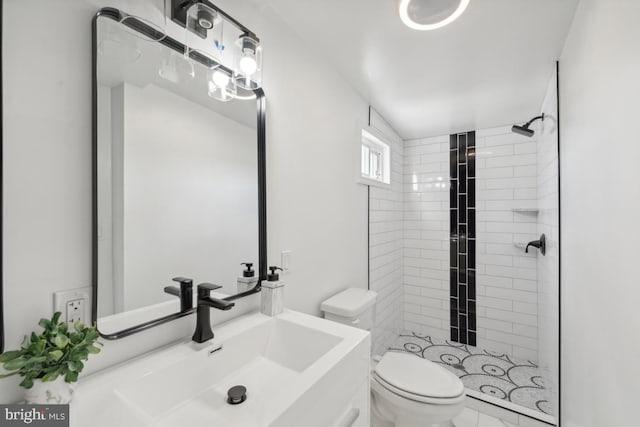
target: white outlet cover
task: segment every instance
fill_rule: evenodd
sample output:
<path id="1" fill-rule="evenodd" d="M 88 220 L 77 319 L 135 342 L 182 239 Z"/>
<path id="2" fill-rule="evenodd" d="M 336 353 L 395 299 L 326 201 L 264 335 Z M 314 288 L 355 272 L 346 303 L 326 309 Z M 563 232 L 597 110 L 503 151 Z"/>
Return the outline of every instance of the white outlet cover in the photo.
<path id="1" fill-rule="evenodd" d="M 63 318 L 66 318 L 67 308 L 67 304 L 69 301 L 80 300 L 84 300 L 84 315 L 82 321 L 87 325 L 91 325 L 91 306 L 92 302 L 91 297 L 91 287 L 81 287 L 83 288 L 78 288 L 54 292 L 54 304 L 53 310 L 63 312 Z"/>
<path id="2" fill-rule="evenodd" d="M 281 252 L 281 267 L 284 271 L 288 271 L 291 269 L 292 255 L 292 251 L 290 250 L 286 250 Z"/>

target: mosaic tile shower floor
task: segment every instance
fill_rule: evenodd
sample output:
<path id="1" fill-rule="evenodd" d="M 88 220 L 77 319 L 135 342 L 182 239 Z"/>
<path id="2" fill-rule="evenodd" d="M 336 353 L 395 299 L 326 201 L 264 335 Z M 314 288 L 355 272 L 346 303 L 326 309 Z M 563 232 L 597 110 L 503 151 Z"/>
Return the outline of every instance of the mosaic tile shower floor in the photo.
<path id="1" fill-rule="evenodd" d="M 480 348 L 414 333 L 407 332 L 401 334 L 394 344 L 388 349 L 392 351 L 402 351 L 411 353 L 439 364 L 455 374 L 462 380 L 466 388 L 481 392 L 496 398 L 503 399 L 524 407 L 547 414 L 551 414 L 547 390 L 545 389 L 541 371 L 535 363 L 515 358 L 509 355 L 487 351 Z"/>

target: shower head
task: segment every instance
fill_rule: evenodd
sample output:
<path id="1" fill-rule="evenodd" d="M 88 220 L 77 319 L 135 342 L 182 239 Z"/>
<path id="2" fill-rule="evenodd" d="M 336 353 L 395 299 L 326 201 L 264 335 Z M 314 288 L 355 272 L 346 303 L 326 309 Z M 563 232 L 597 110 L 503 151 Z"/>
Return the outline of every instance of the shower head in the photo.
<path id="1" fill-rule="evenodd" d="M 539 119 L 543 121 L 544 121 L 544 113 L 532 119 L 528 122 L 521 126 L 519 125 L 513 125 L 512 128 L 512 132 L 528 137 L 533 137 L 535 133 L 535 131 L 530 129 L 529 128 L 532 123 Z"/>
<path id="2" fill-rule="evenodd" d="M 535 133 L 534 131 L 525 126 L 513 125 L 512 128 L 512 132 L 528 137 L 532 137 Z"/>

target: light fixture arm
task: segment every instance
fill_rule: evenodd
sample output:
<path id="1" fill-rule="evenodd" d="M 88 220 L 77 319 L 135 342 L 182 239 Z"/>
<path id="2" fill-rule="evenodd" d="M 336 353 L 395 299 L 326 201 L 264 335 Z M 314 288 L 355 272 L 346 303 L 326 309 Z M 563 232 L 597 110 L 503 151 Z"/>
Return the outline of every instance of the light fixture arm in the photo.
<path id="1" fill-rule="evenodd" d="M 250 30 L 245 26 L 225 12 L 207 0 L 171 0 L 171 20 L 184 27 L 186 27 L 186 18 L 187 10 L 192 6 L 196 4 L 204 4 L 218 13 L 227 21 L 231 23 L 242 32 L 259 42 L 259 39 L 254 32 Z"/>

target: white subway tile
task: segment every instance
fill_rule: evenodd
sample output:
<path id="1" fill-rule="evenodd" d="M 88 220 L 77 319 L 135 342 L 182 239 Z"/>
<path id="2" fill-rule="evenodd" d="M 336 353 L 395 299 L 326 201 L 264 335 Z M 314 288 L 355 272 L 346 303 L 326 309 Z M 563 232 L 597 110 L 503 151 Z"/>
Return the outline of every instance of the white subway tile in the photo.
<path id="1" fill-rule="evenodd" d="M 486 295 L 497 298 L 507 299 L 507 300 L 530 303 L 537 303 L 537 294 L 532 292 L 528 292 L 511 289 L 507 289 L 494 287 L 487 287 L 486 291 Z"/>
<path id="2" fill-rule="evenodd" d="M 537 308 L 537 303 L 534 304 L 530 303 L 525 303 L 517 301 L 513 301 L 513 311 L 515 312 L 529 314 L 533 315 L 537 315 L 538 311 Z"/>
<path id="3" fill-rule="evenodd" d="M 513 306 L 513 302 L 509 300 L 494 298 L 480 295 L 476 297 L 477 302 L 477 306 L 481 306 L 487 308 L 493 308 L 500 309 L 506 311 L 511 311 Z"/>
<path id="4" fill-rule="evenodd" d="M 537 317 L 535 316 L 524 314 L 495 309 L 491 308 L 487 308 L 486 313 L 487 318 L 497 319 L 498 320 L 509 321 L 515 323 L 536 327 L 537 325 Z"/>
<path id="5" fill-rule="evenodd" d="M 537 327 L 529 326 L 518 324 L 513 324 L 513 333 L 519 335 L 528 337 L 536 339 L 538 336 L 538 329 Z"/>
<path id="6" fill-rule="evenodd" d="M 486 318 L 482 317 L 477 317 L 477 324 L 478 328 L 484 328 L 482 329 L 492 330 L 511 333 L 513 331 L 513 324 L 509 322 L 505 322 L 500 320 Z"/>
<path id="7" fill-rule="evenodd" d="M 537 349 L 537 340 L 531 338 L 520 336 L 514 334 L 491 330 L 486 330 L 486 338 L 493 341 L 502 342 L 512 345 L 518 345 L 516 346 L 532 349 Z"/>

